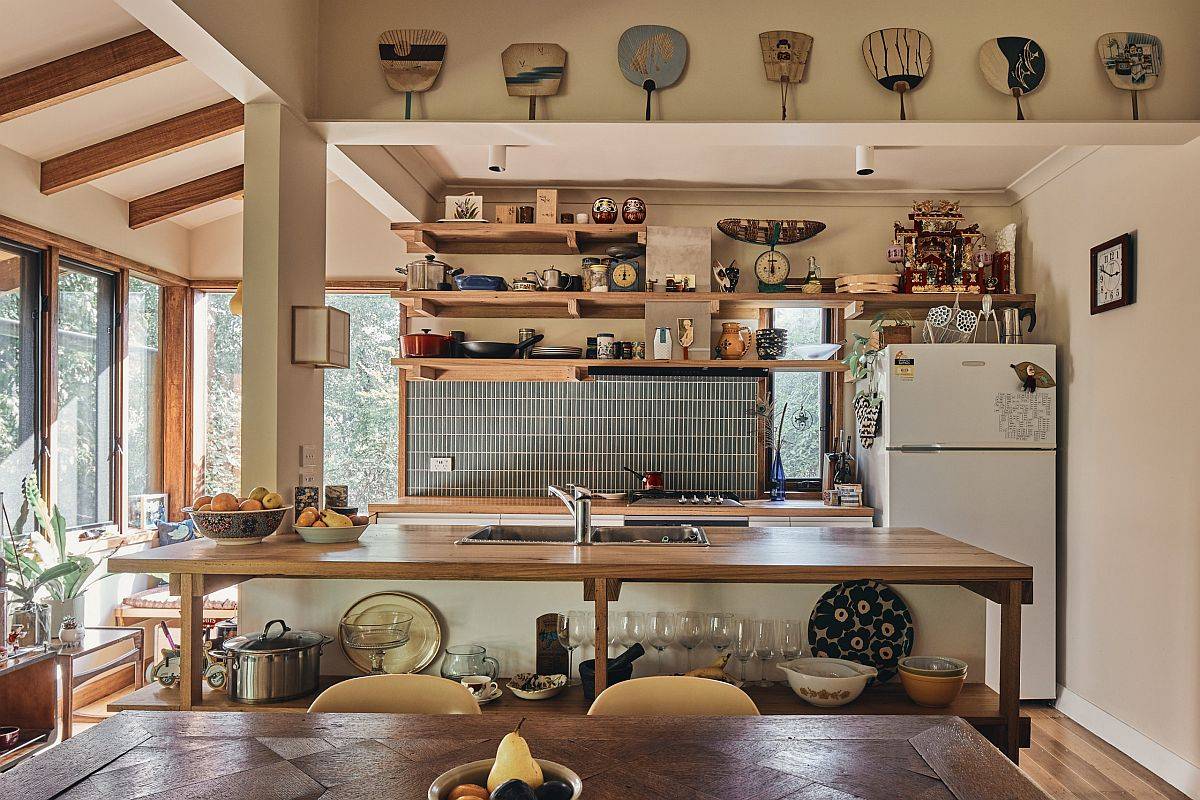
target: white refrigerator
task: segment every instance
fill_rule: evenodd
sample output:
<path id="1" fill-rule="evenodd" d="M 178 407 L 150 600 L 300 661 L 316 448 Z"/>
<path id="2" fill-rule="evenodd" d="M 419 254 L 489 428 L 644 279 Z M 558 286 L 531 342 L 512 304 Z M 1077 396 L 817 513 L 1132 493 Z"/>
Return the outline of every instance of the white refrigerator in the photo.
<path id="1" fill-rule="evenodd" d="M 1025 364 L 1033 364 L 1056 377 L 1056 354 L 1054 345 L 952 344 L 889 345 L 879 357 L 877 385 L 883 397 L 878 436 L 870 449 L 859 448 L 859 461 L 866 502 L 874 507 L 877 526 L 921 526 L 1033 566 L 1035 604 L 1023 607 L 1021 691 L 1022 699 L 1054 699 L 1056 678 L 1056 387 L 1024 390 Z M 988 601 L 986 681 L 994 690 L 998 687 L 999 606 Z"/>

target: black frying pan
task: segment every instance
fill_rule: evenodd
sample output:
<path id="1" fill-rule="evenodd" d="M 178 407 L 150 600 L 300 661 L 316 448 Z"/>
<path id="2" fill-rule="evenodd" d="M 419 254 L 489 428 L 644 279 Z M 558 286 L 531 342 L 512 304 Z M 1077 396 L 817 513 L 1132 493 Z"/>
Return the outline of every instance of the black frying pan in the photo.
<path id="1" fill-rule="evenodd" d="M 519 343 L 515 343 L 484 341 L 466 341 L 461 343 L 461 348 L 469 358 L 486 358 L 499 359 L 520 357 L 525 350 L 543 339 L 544 334 L 537 334 Z"/>

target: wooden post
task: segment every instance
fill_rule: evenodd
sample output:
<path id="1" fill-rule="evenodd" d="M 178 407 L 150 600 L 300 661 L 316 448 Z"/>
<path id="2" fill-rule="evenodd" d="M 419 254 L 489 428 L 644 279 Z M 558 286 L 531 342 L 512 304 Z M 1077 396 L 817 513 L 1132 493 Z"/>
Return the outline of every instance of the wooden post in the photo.
<path id="1" fill-rule="evenodd" d="M 184 573 L 177 576 L 178 580 L 181 612 L 181 639 L 179 643 L 181 649 L 180 668 L 180 710 L 191 710 L 202 705 L 203 643 L 203 575 Z"/>
<path id="2" fill-rule="evenodd" d="M 608 581 L 604 578 L 598 578 L 594 580 L 595 656 L 595 692 L 597 696 L 607 687 L 608 602 Z"/>
<path id="3" fill-rule="evenodd" d="M 1001 586 L 1002 599 L 1001 608 L 999 673 L 999 695 L 1000 713 L 1005 721 L 1005 753 L 1016 764 L 1019 760 L 1020 735 L 1021 618 L 1023 586 L 1021 581 L 1009 581 Z"/>

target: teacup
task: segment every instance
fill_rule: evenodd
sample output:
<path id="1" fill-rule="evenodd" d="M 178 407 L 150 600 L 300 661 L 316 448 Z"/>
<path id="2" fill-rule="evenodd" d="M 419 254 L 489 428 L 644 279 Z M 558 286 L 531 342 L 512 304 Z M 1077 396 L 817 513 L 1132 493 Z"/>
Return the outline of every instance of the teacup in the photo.
<path id="1" fill-rule="evenodd" d="M 490 677 L 485 675 L 469 675 L 461 678 L 460 683 L 471 691 L 474 696 L 478 699 L 489 697 L 498 690 L 498 683 Z"/>

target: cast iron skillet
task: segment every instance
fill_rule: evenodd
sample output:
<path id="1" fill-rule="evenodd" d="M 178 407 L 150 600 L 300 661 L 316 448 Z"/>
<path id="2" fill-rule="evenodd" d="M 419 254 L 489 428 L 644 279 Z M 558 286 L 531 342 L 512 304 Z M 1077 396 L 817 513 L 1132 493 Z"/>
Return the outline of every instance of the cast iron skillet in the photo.
<path id="1" fill-rule="evenodd" d="M 461 348 L 469 358 L 488 358 L 499 359 L 520 357 L 525 350 L 543 339 L 544 334 L 537 334 L 516 344 L 504 342 L 478 341 L 466 341 L 461 343 Z"/>

